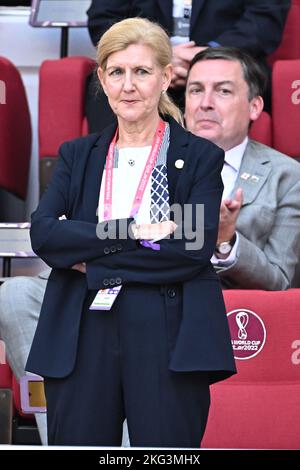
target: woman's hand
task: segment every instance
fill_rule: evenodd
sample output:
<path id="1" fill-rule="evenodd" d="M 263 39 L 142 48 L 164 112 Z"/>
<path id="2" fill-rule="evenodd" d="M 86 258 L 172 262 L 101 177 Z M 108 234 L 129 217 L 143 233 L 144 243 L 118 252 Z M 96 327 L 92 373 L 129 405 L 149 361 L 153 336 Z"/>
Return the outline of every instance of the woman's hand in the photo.
<path id="1" fill-rule="evenodd" d="M 171 234 L 176 230 L 177 226 L 173 221 L 165 221 L 160 223 L 148 224 L 133 224 L 132 228 L 135 238 L 141 240 L 159 240 L 166 237 Z"/>
<path id="2" fill-rule="evenodd" d="M 73 265 L 71 269 L 76 270 L 82 273 L 82 274 L 86 274 L 86 263 L 82 262 L 83 263 L 78 263 L 74 265 Z"/>

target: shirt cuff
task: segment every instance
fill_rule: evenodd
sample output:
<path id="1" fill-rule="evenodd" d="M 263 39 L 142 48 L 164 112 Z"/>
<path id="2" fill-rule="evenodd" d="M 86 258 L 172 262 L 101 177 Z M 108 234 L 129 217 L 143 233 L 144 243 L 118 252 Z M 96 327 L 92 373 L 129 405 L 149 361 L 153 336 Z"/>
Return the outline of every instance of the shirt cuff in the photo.
<path id="1" fill-rule="evenodd" d="M 211 261 L 214 266 L 229 267 L 235 263 L 236 262 L 237 254 L 237 250 L 239 242 L 239 235 L 237 231 L 236 234 L 236 240 L 228 257 L 229 258 L 223 259 L 219 259 L 214 253 L 211 259 Z"/>
<path id="2" fill-rule="evenodd" d="M 210 41 L 206 44 L 209 46 L 215 48 L 213 47 L 218 47 L 221 45 L 217 42 L 213 41 Z"/>

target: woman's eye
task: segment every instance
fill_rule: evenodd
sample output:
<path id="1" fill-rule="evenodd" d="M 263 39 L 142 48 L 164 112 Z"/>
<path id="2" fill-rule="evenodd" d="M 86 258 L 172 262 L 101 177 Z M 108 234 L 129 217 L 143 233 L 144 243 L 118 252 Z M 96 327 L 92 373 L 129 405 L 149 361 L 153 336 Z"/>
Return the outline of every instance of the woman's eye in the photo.
<path id="1" fill-rule="evenodd" d="M 144 75 L 148 73 L 148 71 L 142 68 L 138 68 L 140 69 L 136 69 L 138 70 L 136 71 L 138 75 Z"/>
<path id="2" fill-rule="evenodd" d="M 109 76 L 117 76 L 121 75 L 122 72 L 121 69 L 115 69 L 109 72 Z"/>

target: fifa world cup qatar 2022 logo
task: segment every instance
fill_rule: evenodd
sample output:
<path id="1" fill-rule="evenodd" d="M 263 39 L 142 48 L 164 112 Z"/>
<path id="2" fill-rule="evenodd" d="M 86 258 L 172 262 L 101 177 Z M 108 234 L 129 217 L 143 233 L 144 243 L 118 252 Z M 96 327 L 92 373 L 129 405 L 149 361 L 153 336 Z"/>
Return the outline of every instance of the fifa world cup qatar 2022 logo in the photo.
<path id="1" fill-rule="evenodd" d="M 261 318 L 255 313 L 247 309 L 238 309 L 231 311 L 227 314 L 230 331 L 233 350 L 235 359 L 244 360 L 249 359 L 260 353 L 264 346 L 266 339 L 266 328 Z"/>

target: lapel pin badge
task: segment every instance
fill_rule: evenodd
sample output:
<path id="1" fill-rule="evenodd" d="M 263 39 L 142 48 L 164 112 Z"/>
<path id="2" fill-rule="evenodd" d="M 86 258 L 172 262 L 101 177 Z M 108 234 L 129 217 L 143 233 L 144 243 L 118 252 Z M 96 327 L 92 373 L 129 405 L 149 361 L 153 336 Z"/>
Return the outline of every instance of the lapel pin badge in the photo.
<path id="1" fill-rule="evenodd" d="M 254 183 L 258 182 L 260 178 L 256 175 L 252 175 L 250 181 L 254 182 Z"/>
<path id="2" fill-rule="evenodd" d="M 249 179 L 251 175 L 248 173 L 245 172 L 241 174 L 240 178 L 246 180 L 248 180 Z"/>
<path id="3" fill-rule="evenodd" d="M 178 169 L 182 169 L 184 165 L 184 160 L 180 159 L 179 159 L 175 161 L 175 167 Z"/>

